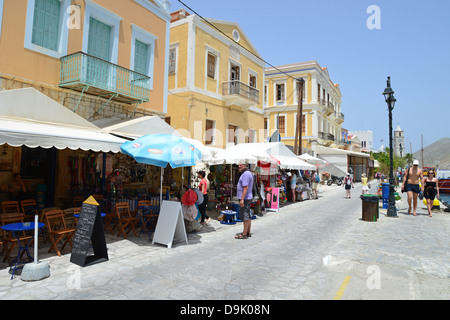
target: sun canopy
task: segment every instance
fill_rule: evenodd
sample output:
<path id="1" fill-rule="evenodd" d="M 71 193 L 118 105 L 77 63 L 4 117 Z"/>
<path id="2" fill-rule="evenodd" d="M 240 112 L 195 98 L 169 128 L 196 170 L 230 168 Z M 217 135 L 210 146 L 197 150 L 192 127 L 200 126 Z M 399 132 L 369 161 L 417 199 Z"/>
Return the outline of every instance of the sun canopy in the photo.
<path id="1" fill-rule="evenodd" d="M 315 167 L 297 158 L 295 154 L 290 150 L 281 142 L 274 142 L 272 143 L 244 143 L 235 145 L 224 150 L 216 154 L 213 163 L 216 164 L 231 164 L 244 163 L 255 164 L 259 161 L 278 163 L 281 169 L 315 170 Z"/>
<path id="2" fill-rule="evenodd" d="M 134 119 L 104 119 L 93 122 L 103 129 L 102 131 L 123 137 L 132 139 L 136 139 L 149 134 L 164 134 L 173 135 L 177 137 L 182 137 L 193 145 L 201 152 L 202 156 L 201 161 L 209 161 L 213 159 L 213 154 L 218 152 L 213 150 L 216 149 L 205 146 L 202 142 L 197 140 L 184 137 L 184 136 L 158 116 L 146 116 Z"/>
<path id="3" fill-rule="evenodd" d="M 32 88 L 23 88 L 25 89 L 7 90 L 0 92 L 0 144 L 6 144 L 16 147 L 24 145 L 33 148 L 38 147 L 63 149 L 68 148 L 74 150 L 81 149 L 86 151 L 91 150 L 98 152 L 119 152 L 121 145 L 125 140 L 103 132 L 96 126 L 40 92 Z"/>

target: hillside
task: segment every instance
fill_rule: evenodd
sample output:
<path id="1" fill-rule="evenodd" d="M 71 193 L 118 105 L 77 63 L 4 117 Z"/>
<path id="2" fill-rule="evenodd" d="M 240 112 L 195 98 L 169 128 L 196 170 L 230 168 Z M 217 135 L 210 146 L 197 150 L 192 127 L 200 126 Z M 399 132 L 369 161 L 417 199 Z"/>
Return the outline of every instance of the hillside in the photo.
<path id="1" fill-rule="evenodd" d="M 423 152 L 423 166 L 428 167 L 435 167 L 439 164 L 439 168 L 446 169 L 450 169 L 450 138 L 441 138 L 441 139 L 426 147 Z M 422 157 L 421 150 L 414 152 L 413 157 L 414 159 L 418 159 L 422 163 Z"/>

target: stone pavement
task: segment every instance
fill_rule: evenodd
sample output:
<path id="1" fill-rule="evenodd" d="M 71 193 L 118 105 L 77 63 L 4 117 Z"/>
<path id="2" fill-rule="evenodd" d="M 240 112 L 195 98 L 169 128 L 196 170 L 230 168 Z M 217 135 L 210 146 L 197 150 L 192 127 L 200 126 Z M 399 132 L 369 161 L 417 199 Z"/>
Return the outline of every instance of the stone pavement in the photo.
<path id="1" fill-rule="evenodd" d="M 322 186 L 319 200 L 310 200 L 284 206 L 279 213 L 268 213 L 252 222 L 252 237 L 246 240 L 235 240 L 234 235 L 242 230 L 242 224 L 224 225 L 214 220 L 200 232 L 189 234 L 189 245 L 178 243 L 171 248 L 149 242 L 145 234 L 138 238 L 132 236 L 126 240 L 107 234 L 109 261 L 84 268 L 70 263 L 70 253 L 58 257 L 41 248 L 39 259 L 50 264 L 51 275 L 48 279 L 35 282 L 23 282 L 18 275 L 12 281 L 5 265 L 0 272 L 0 299 L 89 299 L 122 300 L 136 299 L 213 300 L 256 300 L 332 299 L 338 297 L 342 299 L 450 299 L 449 278 L 450 256 L 448 250 L 449 245 L 450 213 L 442 211 L 437 212 L 430 219 L 420 203 L 419 216 L 406 215 L 407 205 L 404 199 L 399 204 L 399 218 L 386 218 L 384 210 L 380 209 L 380 219 L 376 222 L 365 222 L 361 220 L 360 183 L 353 191 L 353 199 L 345 199 L 345 192 L 341 186 Z"/>

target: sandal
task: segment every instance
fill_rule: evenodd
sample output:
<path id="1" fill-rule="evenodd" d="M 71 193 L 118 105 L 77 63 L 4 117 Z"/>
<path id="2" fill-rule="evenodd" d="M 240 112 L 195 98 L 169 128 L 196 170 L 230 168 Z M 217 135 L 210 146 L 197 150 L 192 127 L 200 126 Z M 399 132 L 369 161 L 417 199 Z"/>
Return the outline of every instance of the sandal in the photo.
<path id="1" fill-rule="evenodd" d="M 236 235 L 235 238 L 236 239 L 248 239 L 248 235 L 244 235 L 243 233 L 240 233 Z"/>

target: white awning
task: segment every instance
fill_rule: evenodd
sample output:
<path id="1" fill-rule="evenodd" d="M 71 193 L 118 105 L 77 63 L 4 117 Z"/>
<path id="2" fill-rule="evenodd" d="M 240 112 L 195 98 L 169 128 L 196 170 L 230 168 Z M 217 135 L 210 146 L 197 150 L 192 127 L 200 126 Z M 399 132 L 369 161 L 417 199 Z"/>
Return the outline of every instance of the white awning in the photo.
<path id="1" fill-rule="evenodd" d="M 202 142 L 197 140 L 184 137 L 184 136 L 158 116 L 143 116 L 143 117 L 132 119 L 104 119 L 92 122 L 102 127 L 102 131 L 123 137 L 134 139 L 150 134 L 169 134 L 182 137 L 189 142 L 202 153 L 202 162 L 211 161 L 213 158 L 213 154 L 218 152 L 213 149 L 216 149 L 205 146 Z"/>
<path id="2" fill-rule="evenodd" d="M 271 162 L 275 163 L 278 159 L 280 168 L 285 169 L 315 170 L 315 166 L 307 163 L 297 158 L 298 157 L 281 142 L 274 142 L 272 143 L 241 143 L 228 148 L 216 154 L 215 159 L 209 164 L 231 164 L 244 163 L 255 164 L 259 161 Z"/>
<path id="3" fill-rule="evenodd" d="M 38 147 L 63 149 L 68 148 L 74 150 L 81 149 L 86 151 L 91 150 L 98 152 L 120 152 L 120 146 L 125 140 L 103 132 L 96 126 L 33 88 L 23 88 L 25 89 L 7 90 L 0 92 L 0 144 L 6 144 L 16 147 L 24 145 L 33 148 Z"/>

